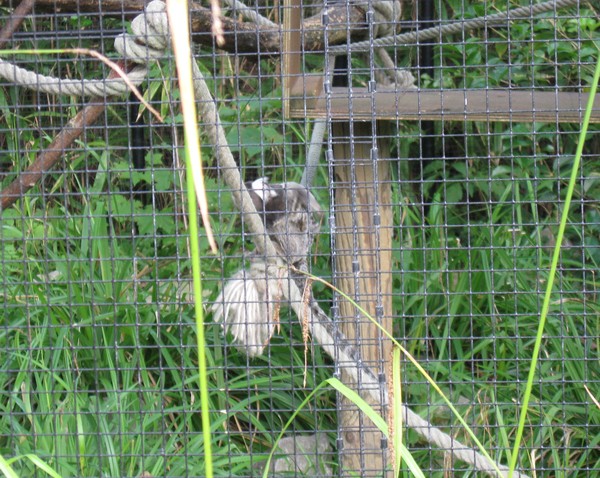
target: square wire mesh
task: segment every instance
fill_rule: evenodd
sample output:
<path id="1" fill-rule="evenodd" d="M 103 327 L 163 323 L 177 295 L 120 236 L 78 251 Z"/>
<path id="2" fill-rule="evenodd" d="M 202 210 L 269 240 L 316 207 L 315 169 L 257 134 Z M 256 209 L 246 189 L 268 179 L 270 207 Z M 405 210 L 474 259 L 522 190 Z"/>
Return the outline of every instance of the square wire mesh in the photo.
<path id="1" fill-rule="evenodd" d="M 599 385 L 600 144 L 598 100 L 575 177 L 571 207 L 564 209 L 600 39 L 599 9 L 592 1 L 538 11 L 538 1 L 306 3 L 257 2 L 248 6 L 223 4 L 224 45 L 218 45 L 211 31 L 213 17 L 209 7 L 190 4 L 193 53 L 219 111 L 227 142 L 243 178 L 251 183 L 264 177 L 286 194 L 303 179 L 312 140 L 319 161 L 309 190 L 323 212 L 316 238 L 303 265 L 317 278 L 309 282 L 316 305 L 325 315 L 296 313 L 284 297 L 303 278 L 286 257 L 273 258 L 295 281 L 276 280 L 281 295 L 269 296 L 264 322 L 271 328 L 262 355 L 254 357 L 212 318 L 227 281 L 262 261 L 246 216 L 240 216 L 227 176 L 208 119 L 199 117 L 206 192 L 218 253 L 212 254 L 205 230 L 200 236 L 209 397 L 198 395 L 198 358 L 192 290 L 181 106 L 173 51 L 168 47 L 154 57 L 146 50 L 140 91 L 162 120 L 127 91 L 106 97 L 66 94 L 66 83 L 51 93 L 16 84 L 15 66 L 56 78 L 99 80 L 109 85 L 113 69 L 86 50 L 99 52 L 131 72 L 134 45 L 118 54 L 113 43 L 122 32 L 136 33 L 134 21 L 150 2 L 37 1 L 31 10 L 10 0 L 0 0 L 0 36 L 8 73 L 0 73 L 0 324 L 0 451 L 20 476 L 46 476 L 40 461 L 62 476 L 184 477 L 207 476 L 200 403 L 209 400 L 215 475 L 260 476 L 271 451 L 275 449 L 270 476 L 392 476 L 394 440 L 400 438 L 426 476 L 473 476 L 479 473 L 457 456 L 457 441 L 435 446 L 421 435 L 437 428 L 470 448 L 476 445 L 438 392 L 403 354 L 395 361 L 391 340 L 364 315 L 383 325 L 429 374 L 496 463 L 507 465 L 512 455 L 554 250 L 560 238 L 562 242 L 516 468 L 526 476 L 598 476 L 600 428 Z M 384 420 L 383 432 L 343 394 L 337 380 L 359 394 Z M 411 42 L 391 35 L 451 26 L 455 31 Z M 397 423 L 403 403 L 428 422 L 424 430 Z M 283 217 L 285 238 L 294 238 L 289 199 L 264 218 Z M 521 7 L 529 10 L 525 17 L 490 21 L 489 16 Z M 235 305 L 247 310 L 266 303 L 246 294 Z M 564 238 L 558 234 L 562 214 L 568 214 Z M 242 283 L 260 285 L 269 272 Z M 468 20 L 488 16 L 476 29 Z"/>

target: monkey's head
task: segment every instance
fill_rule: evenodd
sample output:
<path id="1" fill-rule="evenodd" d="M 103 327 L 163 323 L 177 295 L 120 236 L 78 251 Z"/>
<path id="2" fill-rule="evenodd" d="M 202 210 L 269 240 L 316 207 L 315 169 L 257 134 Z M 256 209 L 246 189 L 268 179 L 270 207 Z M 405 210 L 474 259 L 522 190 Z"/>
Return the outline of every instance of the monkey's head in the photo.
<path id="1" fill-rule="evenodd" d="M 288 262 L 295 265 L 306 258 L 312 245 L 313 235 L 318 232 L 322 215 L 322 211 L 314 196 L 303 186 L 294 182 L 288 182 L 277 184 L 270 184 L 268 178 L 260 178 L 246 184 L 257 211 L 262 214 L 266 230 L 273 241 L 277 251 Z"/>
<path id="2" fill-rule="evenodd" d="M 246 182 L 245 184 L 249 192 L 255 207 L 258 212 L 262 212 L 266 210 L 266 205 L 277 199 L 277 192 L 269 183 L 269 179 L 264 176 L 253 181 Z"/>

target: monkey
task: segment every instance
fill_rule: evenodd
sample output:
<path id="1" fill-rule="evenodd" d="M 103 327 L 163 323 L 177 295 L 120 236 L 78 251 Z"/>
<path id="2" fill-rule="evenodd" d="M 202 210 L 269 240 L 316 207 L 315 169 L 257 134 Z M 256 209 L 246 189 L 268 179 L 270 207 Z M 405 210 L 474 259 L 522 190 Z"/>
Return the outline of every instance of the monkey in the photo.
<path id="1" fill-rule="evenodd" d="M 284 295 L 287 280 L 294 280 L 301 291 L 304 286 L 304 276 L 293 273 L 290 269 L 307 270 L 307 258 L 321 223 L 322 211 L 315 197 L 303 186 L 294 182 L 272 184 L 264 177 L 245 183 L 256 210 L 261 216 L 266 230 L 274 245 L 277 254 L 277 258 L 265 258 L 252 253 L 249 259 L 249 265 L 235 273 L 226 283 L 211 308 L 214 322 L 220 323 L 226 333 L 230 333 L 236 346 L 251 358 L 261 355 L 272 336 L 278 323 L 278 314 Z"/>

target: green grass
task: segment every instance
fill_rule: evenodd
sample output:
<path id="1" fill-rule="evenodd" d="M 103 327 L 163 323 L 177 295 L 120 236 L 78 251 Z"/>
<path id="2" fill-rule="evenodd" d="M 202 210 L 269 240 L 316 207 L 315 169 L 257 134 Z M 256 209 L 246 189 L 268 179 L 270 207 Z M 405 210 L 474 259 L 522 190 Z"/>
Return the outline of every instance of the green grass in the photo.
<path id="1" fill-rule="evenodd" d="M 185 303 L 191 273 L 180 162 L 173 156 L 173 125 L 181 125 L 179 112 L 168 105 L 179 93 L 159 76 L 172 77 L 172 69 L 157 70 L 148 97 L 158 103 L 167 124 L 154 128 L 146 172 L 130 171 L 124 106 L 115 105 L 106 112 L 110 130 L 93 129 L 36 188 L 0 216 L 0 450 L 2 474 L 12 467 L 18 476 L 44 476 L 41 462 L 61 476 L 202 476 L 205 472 L 201 401 L 198 388 L 198 353 L 193 305 Z M 445 159 L 419 163 L 419 125 L 399 123 L 394 153 L 402 159 L 394 166 L 394 334 L 435 380 L 494 458 L 506 465 L 513 455 L 523 387 L 527 379 L 559 220 L 576 149 L 579 125 L 477 123 L 436 125 L 436 136 L 444 133 Z M 600 413 L 589 394 L 598 400 L 600 307 L 598 299 L 600 260 L 600 191 L 597 125 L 588 135 L 551 300 L 519 455 L 519 467 L 551 476 L 592 476 L 600 470 Z M 282 310 L 282 330 L 273 340 L 268 356 L 249 361 L 229 344 L 218 326 L 206 324 L 208 403 L 215 475 L 247 476 L 266 459 L 280 432 L 313 390 L 334 374 L 331 360 L 315 345 L 305 369 L 303 340 L 295 317 Z M 594 60 L 596 21 L 576 26 L 570 17 L 555 24 L 549 20 L 511 29 L 510 59 L 506 31 L 494 31 L 494 51 L 477 57 L 478 41 L 450 42 L 439 51 L 447 61 L 444 75 L 423 86 L 506 86 L 509 79 L 520 86 L 576 85 L 589 83 L 591 67 L 554 69 L 547 64 Z M 267 174 L 278 180 L 299 180 L 304 159 L 304 123 L 283 123 L 280 113 L 280 89 L 274 77 L 261 82 L 242 72 L 237 89 L 216 80 L 228 135 L 248 177 Z M 0 87 L 0 144 L 2 148 L 0 187 L 5 187 L 50 142 L 51 130 L 65 123 L 76 108 L 64 97 L 38 107 L 22 89 Z M 224 190 L 208 144 L 203 143 L 209 206 L 222 256 L 211 256 L 205 236 L 200 236 L 205 303 L 215 299 L 222 280 L 242 266 L 241 251 L 249 247 L 228 192 Z M 447 406 L 412 365 L 402 361 L 403 400 L 462 441 L 473 444 Z M 326 387 L 295 415 L 290 432 L 325 432 L 334 446 L 337 429 L 335 389 Z M 450 464 L 407 429 L 402 440 L 427 476 L 442 477 L 449 465 L 461 476 L 476 476 L 459 463 Z M 320 277 L 331 278 L 331 243 L 326 231 L 317 244 L 311 270 Z M 315 192 L 323 205 L 329 201 L 327 169 L 321 169 Z M 465 59 L 494 67 L 466 77 L 460 65 Z M 154 203 L 130 192 L 144 182 L 155 187 Z M 233 74 L 228 62 L 218 68 L 204 57 L 203 72 Z M 315 294 L 329 310 L 332 291 L 315 283 Z M 567 47 L 580 31 L 591 36 L 576 52 Z M 455 17 L 463 2 L 447 2 L 446 16 Z M 532 33 L 544 42 L 522 45 Z M 322 457 L 336 468 L 336 454 Z M 273 71 L 273 64 L 263 60 L 262 71 Z"/>

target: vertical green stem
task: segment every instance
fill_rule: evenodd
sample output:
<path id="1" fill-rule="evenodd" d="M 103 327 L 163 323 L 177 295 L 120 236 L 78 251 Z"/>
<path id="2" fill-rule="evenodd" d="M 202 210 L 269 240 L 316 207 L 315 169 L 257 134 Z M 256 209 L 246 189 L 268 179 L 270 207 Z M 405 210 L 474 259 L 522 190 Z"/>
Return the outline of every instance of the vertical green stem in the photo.
<path id="1" fill-rule="evenodd" d="M 549 309 L 553 286 L 559 259 L 561 246 L 568 217 L 571 202 L 579 170 L 583 148 L 590 121 L 591 114 L 596 96 L 598 82 L 600 77 L 600 54 L 590 88 L 590 92 L 582 126 L 580 132 L 579 140 L 573 164 L 556 241 L 548 280 L 543 302 L 539 325 L 532 355 L 528 377 L 520 411 L 518 428 L 509 467 L 509 477 L 512 477 L 516 467 L 522 440 L 529 403 L 531 396 L 544 329 Z"/>
<path id="2" fill-rule="evenodd" d="M 184 122 L 187 198 L 188 199 L 190 243 L 193 277 L 193 286 L 198 352 L 200 407 L 204 447 L 205 477 L 213 478 L 210 414 L 205 346 L 204 321 L 202 302 L 201 272 L 197 207 L 196 201 L 202 198 L 196 195 L 196 187 L 202 187 L 202 162 L 198 130 L 196 104 L 193 85 L 192 58 L 190 43 L 188 4 L 187 0 L 168 0 L 167 5 L 167 10 L 176 61 Z"/>

